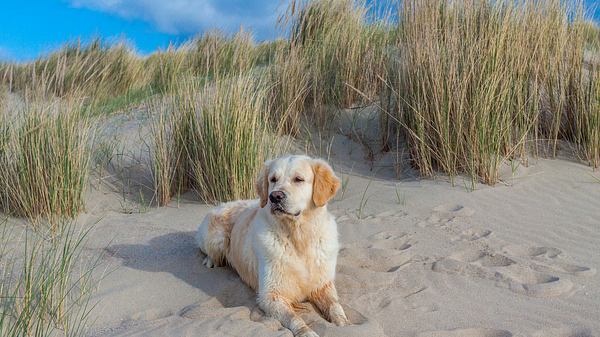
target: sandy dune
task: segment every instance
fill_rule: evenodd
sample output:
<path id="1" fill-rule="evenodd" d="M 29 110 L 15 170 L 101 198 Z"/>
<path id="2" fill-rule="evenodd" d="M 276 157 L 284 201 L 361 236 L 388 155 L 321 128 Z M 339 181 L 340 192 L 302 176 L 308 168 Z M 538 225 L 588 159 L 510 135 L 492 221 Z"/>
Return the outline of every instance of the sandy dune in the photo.
<path id="1" fill-rule="evenodd" d="M 538 160 L 513 172 L 507 167 L 502 184 L 493 188 L 481 185 L 471 192 L 461 177 L 451 184 L 446 179 L 418 180 L 410 170 L 403 170 L 401 180 L 396 179 L 391 153 L 372 162 L 366 160 L 368 149 L 339 134 L 334 140 L 330 159 L 346 186 L 329 206 L 337 217 L 342 246 L 339 257 L 336 283 L 344 306 L 354 326 L 336 328 L 321 318 L 307 305 L 302 316 L 320 336 L 504 337 L 509 336 L 556 337 L 600 336 L 600 279 L 596 271 L 600 264 L 600 186 L 589 167 L 565 160 Z M 98 222 L 88 246 L 89 254 L 102 254 L 107 273 L 95 298 L 99 301 L 90 335 L 95 337 L 126 336 L 292 336 L 279 323 L 263 315 L 255 304 L 254 295 L 229 268 L 207 269 L 201 265 L 193 237 L 196 226 L 210 208 L 187 196 L 165 208 L 143 208 L 137 203 L 140 193 L 122 193 L 124 186 L 108 188 L 106 184 L 97 183 L 91 193 L 87 213 L 80 220 L 90 223 Z M 132 179 L 144 180 L 133 174 Z"/>

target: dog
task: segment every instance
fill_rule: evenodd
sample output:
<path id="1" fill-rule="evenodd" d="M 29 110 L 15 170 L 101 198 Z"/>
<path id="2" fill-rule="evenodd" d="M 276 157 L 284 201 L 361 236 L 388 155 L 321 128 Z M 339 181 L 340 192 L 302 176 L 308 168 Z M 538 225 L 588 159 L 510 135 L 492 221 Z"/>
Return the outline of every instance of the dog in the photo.
<path id="1" fill-rule="evenodd" d="M 292 155 L 265 162 L 256 181 L 256 189 L 259 199 L 234 201 L 222 204 L 210 212 L 199 226 L 196 238 L 199 248 L 205 256 L 203 264 L 210 268 L 227 264 L 234 268 L 242 280 L 256 292 L 258 306 L 268 315 L 278 320 L 297 337 L 319 337 L 294 310 L 294 304 L 310 301 L 326 319 L 339 326 L 347 325 L 349 322 L 339 302 L 334 280 L 339 247 L 337 225 L 334 218 L 327 210 L 327 204 L 335 195 L 341 183 L 326 161 L 303 156 Z"/>

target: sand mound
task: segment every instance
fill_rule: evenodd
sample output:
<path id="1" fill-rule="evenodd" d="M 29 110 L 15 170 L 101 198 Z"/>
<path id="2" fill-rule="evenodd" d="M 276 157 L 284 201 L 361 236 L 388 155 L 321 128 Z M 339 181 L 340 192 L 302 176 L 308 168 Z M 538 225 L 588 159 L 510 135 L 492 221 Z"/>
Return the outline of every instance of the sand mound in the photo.
<path id="1" fill-rule="evenodd" d="M 308 304 L 300 314 L 320 336 L 420 336 L 503 337 L 507 336 L 586 337 L 600 334 L 600 282 L 596 273 L 600 260 L 600 232 L 598 228 L 600 187 L 591 177 L 587 167 L 562 160 L 543 160 L 503 178 L 506 185 L 493 188 L 482 186 L 470 193 L 458 177 L 455 187 L 443 180 L 419 180 L 406 171 L 400 181 L 394 178 L 396 171 L 389 154 L 374 157 L 359 144 L 341 135 L 334 140 L 331 159 L 345 183 L 344 192 L 339 194 L 329 208 L 337 216 L 342 246 L 338 261 L 337 288 L 353 326 L 338 328 L 325 321 Z M 256 306 L 253 293 L 230 268 L 207 269 L 201 265 L 193 237 L 196 226 L 210 208 L 186 197 L 165 208 L 149 208 L 131 212 L 118 202 L 123 196 L 100 185 L 90 196 L 94 201 L 83 221 L 97 222 L 88 250 L 101 255 L 110 271 L 101 283 L 91 336 L 292 336 L 278 322 L 265 316 Z"/>

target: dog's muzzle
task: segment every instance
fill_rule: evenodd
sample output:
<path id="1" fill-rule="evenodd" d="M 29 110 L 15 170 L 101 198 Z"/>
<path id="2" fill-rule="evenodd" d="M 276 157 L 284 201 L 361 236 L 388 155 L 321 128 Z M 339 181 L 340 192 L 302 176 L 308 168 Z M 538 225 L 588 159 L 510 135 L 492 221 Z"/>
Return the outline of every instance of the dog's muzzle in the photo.
<path id="1" fill-rule="evenodd" d="M 269 194 L 269 199 L 271 203 L 271 209 L 273 213 L 279 213 L 288 215 L 292 216 L 296 216 L 300 215 L 300 211 L 296 213 L 291 213 L 286 210 L 285 203 L 287 196 L 284 191 L 274 191 Z"/>

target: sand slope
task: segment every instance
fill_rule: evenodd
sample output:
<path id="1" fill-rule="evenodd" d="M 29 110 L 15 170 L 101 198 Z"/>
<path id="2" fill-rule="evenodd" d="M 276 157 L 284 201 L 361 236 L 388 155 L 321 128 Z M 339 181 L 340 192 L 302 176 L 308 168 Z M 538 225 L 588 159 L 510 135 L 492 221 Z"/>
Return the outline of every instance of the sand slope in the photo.
<path id="1" fill-rule="evenodd" d="M 330 158 L 346 186 L 331 204 L 330 209 L 337 217 L 342 244 L 336 282 L 343 303 L 353 326 L 337 328 L 322 319 L 307 305 L 302 315 L 312 328 L 322 336 L 506 337 L 511 336 L 577 337 L 600 336 L 600 280 L 597 271 L 600 265 L 600 184 L 593 179 L 589 168 L 571 161 L 559 160 L 540 160 L 513 172 L 508 168 L 503 183 L 496 187 L 479 186 L 472 193 L 460 177 L 453 186 L 444 177 L 437 180 L 419 180 L 409 171 L 402 172 L 402 180 L 396 180 L 391 153 L 370 163 L 364 147 L 343 136 L 334 139 Z M 200 264 L 193 238 L 195 228 L 210 207 L 185 197 L 164 208 L 134 208 L 136 193 L 125 194 L 98 183 L 90 196 L 88 211 L 81 221 L 96 223 L 89 247 L 90 254 L 103 254 L 103 262 L 109 272 L 103 280 L 96 298 L 99 302 L 90 335 L 95 337 L 126 336 L 292 336 L 277 322 L 264 316 L 256 306 L 254 295 L 229 268 L 206 269 Z"/>

